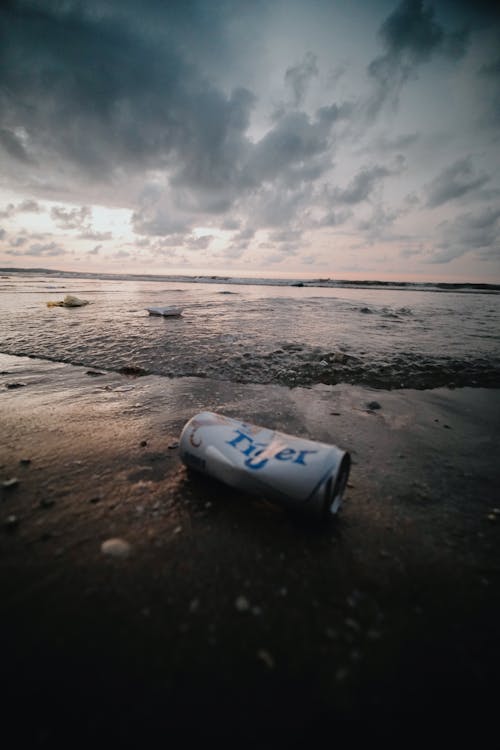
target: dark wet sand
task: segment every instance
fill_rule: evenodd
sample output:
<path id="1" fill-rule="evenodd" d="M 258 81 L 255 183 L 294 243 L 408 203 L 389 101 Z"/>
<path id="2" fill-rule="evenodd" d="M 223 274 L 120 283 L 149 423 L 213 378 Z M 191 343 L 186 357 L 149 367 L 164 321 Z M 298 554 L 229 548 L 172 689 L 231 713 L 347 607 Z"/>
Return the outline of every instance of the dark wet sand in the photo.
<path id="1" fill-rule="evenodd" d="M 89 375 L 87 369 L 2 355 L 0 359 L 0 480 L 19 479 L 17 485 L 0 489 L 0 611 L 5 722 L 39 746 L 49 746 L 68 726 L 74 737 L 101 739 L 109 734 L 116 743 L 153 734 L 168 743 L 177 733 L 221 734 L 266 746 L 275 731 L 297 746 L 325 725 L 338 732 L 344 719 L 391 721 L 409 716 L 418 722 L 464 715 L 487 719 L 496 709 L 498 669 L 500 482 L 500 391 L 480 389 L 384 392 L 343 385 L 310 389 L 252 386 L 198 379 L 132 378 L 117 374 Z M 259 499 L 248 498 L 206 478 L 188 475 L 179 460 L 177 442 L 183 423 L 201 409 L 211 409 L 288 432 L 338 444 L 352 453 L 353 465 L 345 503 L 338 517 L 328 526 L 312 526 Z M 129 557 L 115 559 L 100 552 L 103 540 L 119 536 L 131 545 Z M 382 408 L 370 411 L 366 405 L 376 399 Z"/>

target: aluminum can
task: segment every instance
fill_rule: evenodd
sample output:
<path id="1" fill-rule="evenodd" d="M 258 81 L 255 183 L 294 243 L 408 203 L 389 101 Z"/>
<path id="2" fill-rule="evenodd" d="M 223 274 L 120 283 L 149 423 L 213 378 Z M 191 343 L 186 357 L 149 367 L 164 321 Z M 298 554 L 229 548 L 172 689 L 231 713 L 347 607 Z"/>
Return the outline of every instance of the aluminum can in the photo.
<path id="1" fill-rule="evenodd" d="M 180 457 L 187 467 L 206 474 L 242 491 L 260 495 L 285 507 L 320 518 L 326 518 L 336 513 L 341 505 L 350 470 L 350 454 L 334 445 L 300 438 L 215 413 L 206 411 L 198 414 L 186 423 L 180 437 Z"/>

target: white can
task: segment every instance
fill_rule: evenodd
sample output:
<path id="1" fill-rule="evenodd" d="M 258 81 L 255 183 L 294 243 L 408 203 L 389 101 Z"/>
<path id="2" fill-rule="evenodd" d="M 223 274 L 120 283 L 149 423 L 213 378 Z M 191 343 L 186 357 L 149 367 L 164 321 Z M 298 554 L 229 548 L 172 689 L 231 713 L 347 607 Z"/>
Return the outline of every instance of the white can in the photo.
<path id="1" fill-rule="evenodd" d="M 302 511 L 317 517 L 327 517 L 337 512 L 341 505 L 350 470 L 350 458 L 349 453 L 333 445 L 300 438 L 210 412 L 203 412 L 193 417 L 184 427 L 180 437 L 180 457 L 187 467 L 209 475 L 235 488 L 251 493 L 261 495 L 288 508 Z"/>

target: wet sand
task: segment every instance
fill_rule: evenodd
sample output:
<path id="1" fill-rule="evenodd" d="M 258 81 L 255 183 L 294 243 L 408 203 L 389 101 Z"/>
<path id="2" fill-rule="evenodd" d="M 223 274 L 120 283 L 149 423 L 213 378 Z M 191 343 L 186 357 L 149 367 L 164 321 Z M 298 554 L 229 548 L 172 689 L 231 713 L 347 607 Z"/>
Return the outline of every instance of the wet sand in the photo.
<path id="1" fill-rule="evenodd" d="M 339 728 L 344 720 L 449 717 L 461 712 L 485 718 L 495 708 L 498 667 L 500 480 L 500 390 L 488 389 L 378 391 L 345 385 L 290 389 L 278 386 L 251 386 L 193 378 L 128 377 L 114 373 L 90 374 L 86 368 L 0 355 L 0 481 L 18 480 L 0 488 L 0 553 L 2 680 L 10 695 L 2 706 L 18 732 L 26 733 L 37 746 L 48 746 L 69 725 L 78 737 L 101 738 L 108 734 L 117 742 L 152 735 L 169 740 L 175 731 L 243 737 L 260 747 L 276 732 L 298 744 L 323 726 Z M 335 443 L 351 452 L 353 463 L 344 506 L 330 524 L 318 526 L 293 517 L 262 499 L 247 497 L 206 478 L 188 474 L 179 460 L 177 442 L 184 422 L 205 408 L 302 436 Z M 116 537 L 128 543 L 112 555 L 102 552 L 102 543 Z"/>

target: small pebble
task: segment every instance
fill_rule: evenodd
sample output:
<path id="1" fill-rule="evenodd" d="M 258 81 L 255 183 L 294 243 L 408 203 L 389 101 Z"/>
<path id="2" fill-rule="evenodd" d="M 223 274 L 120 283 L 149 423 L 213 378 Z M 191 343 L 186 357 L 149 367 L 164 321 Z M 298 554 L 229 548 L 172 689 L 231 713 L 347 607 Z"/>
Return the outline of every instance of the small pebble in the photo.
<path id="1" fill-rule="evenodd" d="M 240 594 L 235 601 L 235 608 L 240 612 L 245 612 L 249 610 L 250 609 L 250 605 L 248 600 L 245 596 L 241 595 Z"/>
<path id="2" fill-rule="evenodd" d="M 5 489 L 9 489 L 14 487 L 18 485 L 19 484 L 19 480 L 15 477 L 2 481 L 2 487 Z"/>
<path id="3" fill-rule="evenodd" d="M 372 401 L 367 404 L 367 408 L 371 410 L 374 410 L 381 409 L 381 405 L 376 401 Z"/>
<path id="4" fill-rule="evenodd" d="M 352 618 L 349 618 L 349 617 L 344 619 L 344 621 L 345 625 L 353 631 L 356 632 L 360 632 L 361 628 L 358 622 Z"/>
<path id="5" fill-rule="evenodd" d="M 131 551 L 131 545 L 125 540 L 118 538 L 111 538 L 104 541 L 101 545 L 101 552 L 106 555 L 117 558 L 124 558 L 128 557 Z"/>
<path id="6" fill-rule="evenodd" d="M 29 458 L 22 458 L 19 463 L 22 465 L 27 465 L 31 463 L 31 459 Z"/>
<path id="7" fill-rule="evenodd" d="M 142 440 L 140 443 L 141 448 L 142 447 L 146 447 L 148 444 L 146 440 Z"/>
<path id="8" fill-rule="evenodd" d="M 169 450 L 175 449 L 179 447 L 179 443 L 177 442 L 170 444 L 168 447 Z"/>
<path id="9" fill-rule="evenodd" d="M 270 669 L 274 669 L 275 665 L 274 659 L 268 651 L 264 649 L 260 649 L 257 653 L 257 658 L 264 663 L 266 667 Z"/>
<path id="10" fill-rule="evenodd" d="M 19 520 L 17 516 L 12 514 L 12 515 L 7 516 L 4 523 L 6 530 L 11 531 L 15 529 L 19 524 Z"/>

